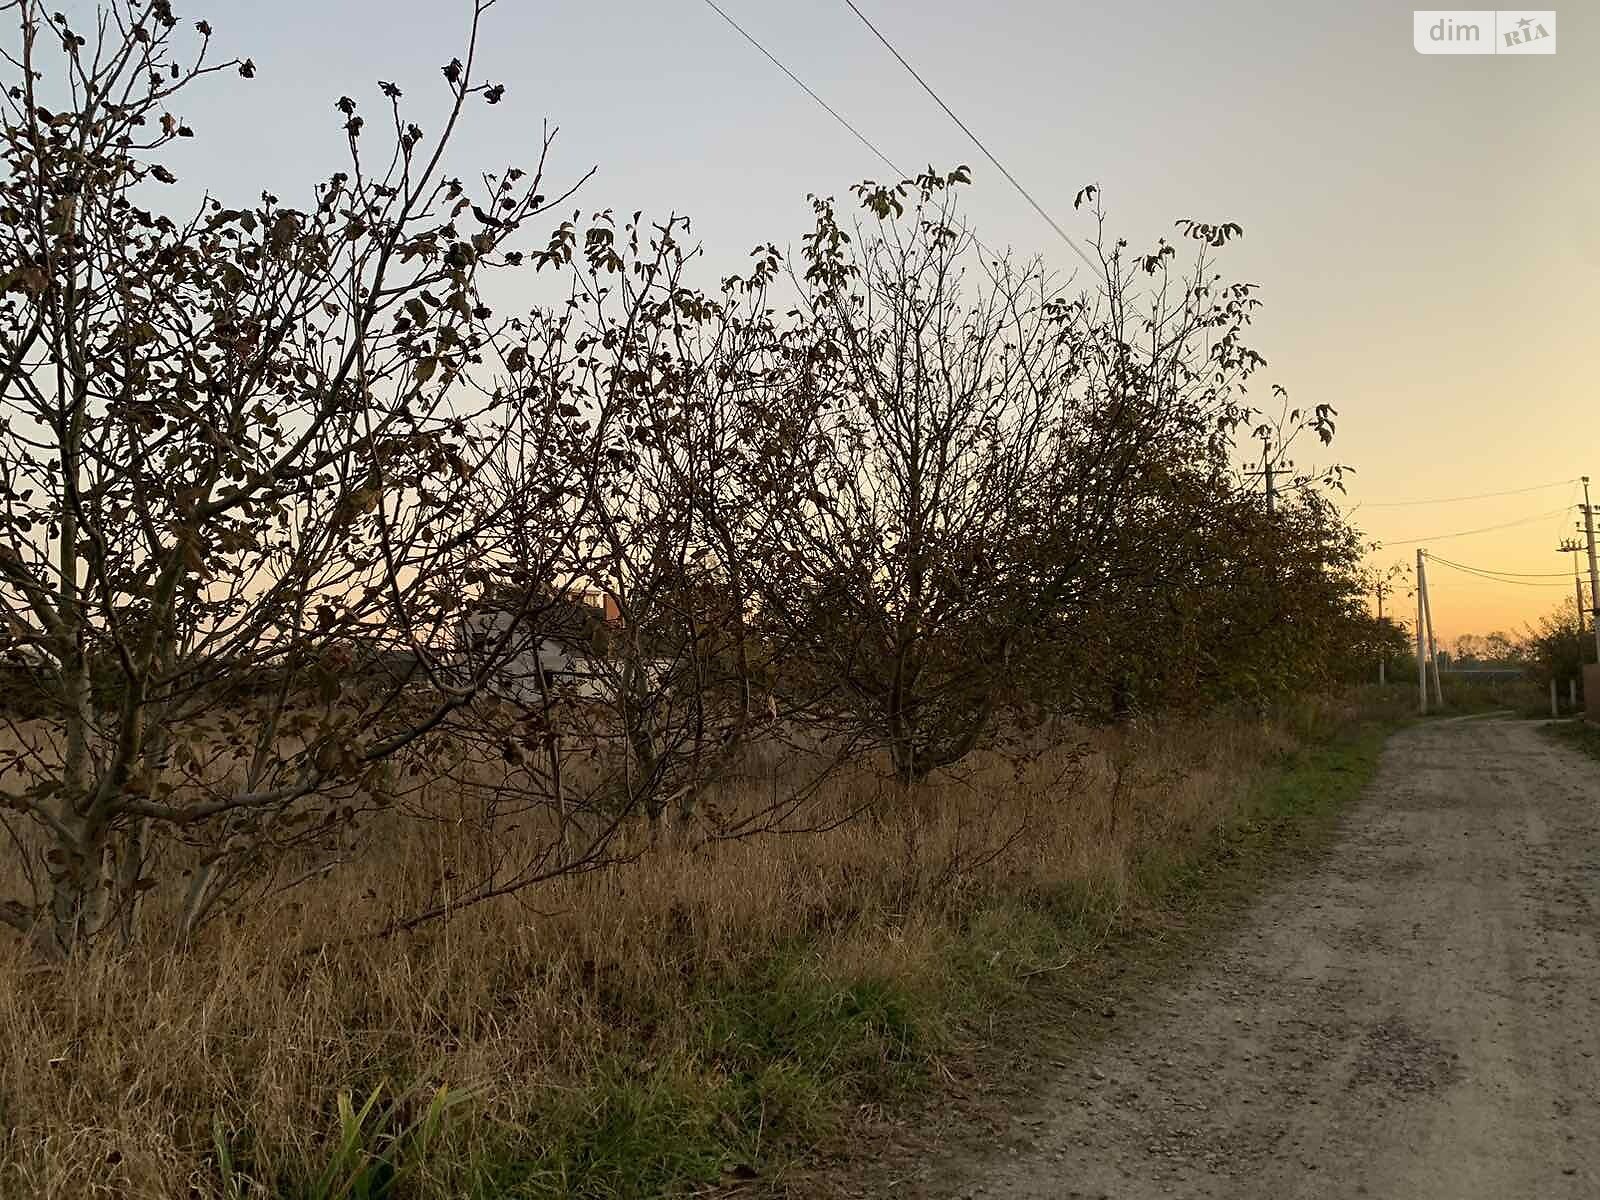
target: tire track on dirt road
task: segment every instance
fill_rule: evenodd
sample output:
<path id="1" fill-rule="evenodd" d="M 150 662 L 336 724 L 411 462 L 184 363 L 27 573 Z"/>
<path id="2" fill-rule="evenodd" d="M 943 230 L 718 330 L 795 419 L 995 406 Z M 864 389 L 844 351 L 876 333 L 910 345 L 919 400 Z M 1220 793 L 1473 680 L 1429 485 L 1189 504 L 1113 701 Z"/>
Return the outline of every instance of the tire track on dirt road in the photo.
<path id="1" fill-rule="evenodd" d="M 1232 1200 L 1349 1197 L 1446 1200 L 1600 1196 L 1600 766 L 1521 721 L 1419 724 L 1392 737 L 1372 786 L 1348 816 L 1338 843 L 1313 870 L 1264 896 L 1239 933 L 1199 970 L 1147 999 L 1124 1031 L 1088 1050 L 1047 1086 L 1023 1149 L 942 1166 L 940 1195 L 1022 1199 L 1224 1197 Z"/>

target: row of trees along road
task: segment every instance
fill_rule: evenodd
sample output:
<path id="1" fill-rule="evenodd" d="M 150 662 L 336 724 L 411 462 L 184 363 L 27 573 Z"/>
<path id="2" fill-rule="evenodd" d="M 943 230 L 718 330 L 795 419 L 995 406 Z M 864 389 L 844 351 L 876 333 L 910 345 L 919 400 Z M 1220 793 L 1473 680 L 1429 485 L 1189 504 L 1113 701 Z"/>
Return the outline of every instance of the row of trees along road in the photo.
<path id="1" fill-rule="evenodd" d="M 206 21 L 179 21 L 164 0 L 114 4 L 90 31 L 19 0 L 8 46 L 0 199 L 0 574 L 10 731 L 0 755 L 0 915 L 44 955 L 68 955 L 99 938 L 188 940 L 221 911 L 348 863 L 371 828 L 448 813 L 482 835 L 405 926 L 634 853 L 641 821 L 706 840 L 816 824 L 818 784 L 838 762 L 875 763 L 903 790 L 983 749 L 1021 748 L 1038 717 L 1115 718 L 1165 705 L 1256 699 L 1366 668 L 1356 537 L 1285 456 L 1298 431 L 1330 439 L 1332 410 L 1255 412 L 1242 388 L 1264 362 L 1243 340 L 1259 299 L 1212 264 L 1239 227 L 1186 221 L 1145 254 L 1110 236 L 1095 188 L 1076 198 L 1096 227 L 1094 275 L 1068 278 L 984 251 L 958 215 L 965 170 L 857 187 L 847 209 L 821 198 L 794 261 L 764 246 L 743 272 L 702 289 L 684 221 L 567 216 L 578 180 L 550 181 L 539 161 L 461 181 L 445 168 L 453 136 L 505 88 L 476 74 L 481 0 L 426 134 L 395 85 L 381 83 L 374 108 L 338 97 L 345 162 L 301 197 L 166 212 L 172 144 L 193 135 L 182 106 L 255 72 L 250 60 L 215 62 Z M 579 703 L 541 672 L 534 694 L 497 685 L 584 593 L 609 595 L 616 617 L 594 633 L 603 698 Z M 720 808 L 709 799 L 754 747 L 785 760 L 761 800 Z M 1270 513 L 1234 466 L 1252 434 L 1285 483 Z M 564 280 L 565 302 L 515 311 L 507 299 L 526 275 Z"/>

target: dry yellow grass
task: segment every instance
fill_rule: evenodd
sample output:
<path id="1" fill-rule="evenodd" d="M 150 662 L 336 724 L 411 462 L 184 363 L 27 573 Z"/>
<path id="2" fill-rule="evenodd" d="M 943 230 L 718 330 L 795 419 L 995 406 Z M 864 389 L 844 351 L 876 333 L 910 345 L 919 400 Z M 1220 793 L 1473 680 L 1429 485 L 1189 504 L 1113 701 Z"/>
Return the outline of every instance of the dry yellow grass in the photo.
<path id="1" fill-rule="evenodd" d="M 647 1121 L 668 1091 L 667 1122 L 714 1118 L 736 1076 L 745 1077 L 765 1125 L 802 1132 L 827 1120 L 832 1075 L 854 1070 L 844 1059 L 807 1064 L 797 1049 L 788 1083 L 781 1051 L 757 1070 L 732 1050 L 737 1011 L 783 1002 L 787 986 L 827 998 L 876 980 L 892 997 L 930 998 L 917 1037 L 936 1031 L 955 946 L 981 947 L 1000 976 L 1015 977 L 1047 964 L 1027 960 L 1038 940 L 984 932 L 981 914 L 1037 897 L 1092 897 L 1098 913 L 1138 901 L 1137 866 L 1152 852 L 1191 848 L 1235 812 L 1264 764 L 1295 740 L 1283 724 L 1222 719 L 1094 734 L 1086 758 L 1050 751 L 1018 778 L 996 767 L 937 786 L 915 813 L 898 809 L 821 834 L 649 851 L 639 861 L 482 906 L 413 934 L 307 952 L 324 938 L 375 926 L 418 901 L 452 851 L 440 834 L 416 830 L 360 864 L 215 929 L 192 954 L 95 955 L 60 970 L 38 968 L 13 941 L 0 945 L 0 1197 L 223 1195 L 212 1126 L 222 1127 L 245 1173 L 280 1190 L 325 1162 L 340 1089 L 364 1093 L 382 1079 L 403 1092 L 446 1083 L 478 1094 L 404 1194 L 640 1194 L 673 1174 L 598 1162 L 598 1155 L 668 1155 L 671 1129 L 620 1143 L 613 1110 Z M 719 1143 L 763 1155 L 764 1129 L 744 1130 L 725 1114 Z M 888 1036 L 909 1037 L 892 1016 L 871 1018 L 880 1058 Z M 495 1162 L 523 1164 L 493 1185 Z"/>

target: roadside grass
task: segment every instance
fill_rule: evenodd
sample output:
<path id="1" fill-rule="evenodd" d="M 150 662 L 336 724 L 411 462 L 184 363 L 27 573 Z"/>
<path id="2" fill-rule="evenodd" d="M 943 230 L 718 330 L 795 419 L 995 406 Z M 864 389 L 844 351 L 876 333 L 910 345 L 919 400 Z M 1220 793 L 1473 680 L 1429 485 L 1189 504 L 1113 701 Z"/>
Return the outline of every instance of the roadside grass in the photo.
<path id="1" fill-rule="evenodd" d="M 1113 1031 L 1126 1002 L 1162 984 L 1226 934 L 1270 885 L 1330 847 L 1342 815 L 1374 777 L 1388 736 L 1408 721 L 1367 698 L 1360 715 L 1331 727 L 1307 725 L 1296 743 L 1279 749 L 1244 790 L 1235 811 L 1204 840 L 1180 852 L 1153 846 L 1140 864 L 1137 902 L 1108 904 L 1105 896 L 1065 890 L 1040 902 L 1013 903 L 1002 922 L 1011 929 L 1034 928 L 1032 954 L 1056 959 L 1070 969 L 1022 975 L 999 972 L 982 955 L 961 962 L 969 988 L 988 992 L 988 1003 L 961 1009 L 954 1052 L 938 1065 L 942 1081 L 959 1080 L 963 1100 L 952 1105 L 940 1086 L 920 1099 L 916 1116 L 889 1122 L 881 1137 L 841 1150 L 856 1189 L 834 1187 L 837 1166 L 805 1179 L 790 1197 L 896 1194 L 907 1178 L 924 1175 L 940 1153 L 962 1143 L 981 1155 L 1006 1142 L 1036 1103 L 1035 1086 L 1083 1046 Z"/>
<path id="2" fill-rule="evenodd" d="M 1443 680 L 1443 706 L 1434 700 L 1430 684 L 1429 719 L 1504 713 L 1527 719 L 1549 718 L 1550 709 L 1548 693 L 1531 679 L 1472 679 L 1446 673 Z M 1418 696 L 1416 679 L 1407 681 L 1390 683 L 1381 689 L 1375 685 L 1364 685 L 1355 691 L 1365 712 L 1399 720 L 1416 715 Z M 1564 711 L 1567 707 L 1567 695 L 1563 689 L 1559 698 Z"/>
<path id="3" fill-rule="evenodd" d="M 1259 869 L 1279 865 L 1283 854 L 1317 845 L 1346 806 L 1357 798 L 1376 770 L 1382 747 L 1395 726 L 1385 722 L 1362 722 L 1323 740 L 1308 742 L 1283 752 L 1274 768 L 1257 783 L 1236 818 L 1220 828 L 1214 841 L 1183 857 L 1170 877 L 1153 880 L 1147 890 L 1154 901 L 1203 899 L 1219 876 L 1233 876 L 1230 882 L 1249 885 L 1259 881 Z"/>
<path id="4" fill-rule="evenodd" d="M 1465 715 L 1508 709 L 1524 717 L 1548 716 L 1549 707 L 1548 697 L 1538 684 L 1528 679 L 1502 680 L 1475 680 L 1449 676 L 1447 672 L 1444 678 L 1445 712 Z"/>
<path id="5" fill-rule="evenodd" d="M 1581 719 L 1547 724 L 1542 727 L 1545 734 L 1593 758 L 1600 759 L 1600 727 Z"/>
<path id="6" fill-rule="evenodd" d="M 1122 916 L 1115 941 L 1101 947 L 1110 976 L 1131 974 L 1142 981 L 1184 962 L 1189 952 L 1204 948 L 1213 936 L 1227 929 L 1247 904 L 1294 867 L 1327 847 L 1336 832 L 1339 819 L 1375 775 L 1386 741 L 1403 722 L 1385 717 L 1358 720 L 1338 729 L 1311 736 L 1277 754 L 1274 761 L 1250 784 L 1236 811 L 1202 843 L 1182 849 L 1154 848 L 1141 866 L 1141 907 Z"/>
<path id="7" fill-rule="evenodd" d="M 1045 1052 L 1110 986 L 1131 987 L 1203 945 L 1205 933 L 1300 853 L 1321 843 L 1374 770 L 1390 720 L 1369 720 L 1356 705 L 1325 703 L 1263 719 L 1219 718 L 1098 732 L 1021 776 L 999 770 L 942 788 L 930 804 L 811 836 L 653 853 L 634 866 L 552 886 L 540 912 L 489 906 L 417 936 L 304 954 L 309 939 L 360 922 L 365 884 L 324 889 L 248 918 L 189 955 L 90 960 L 47 974 L 0 954 L 0 1195 L 259 1198 L 594 1197 L 608 1200 L 732 1189 L 794 1196 L 820 1194 L 818 1158 L 890 1159 L 871 1131 L 886 1114 L 913 1113 L 994 1066 L 984 1049 L 1009 1036 L 1023 1058 Z M 403 858 L 383 868 L 404 880 Z"/>

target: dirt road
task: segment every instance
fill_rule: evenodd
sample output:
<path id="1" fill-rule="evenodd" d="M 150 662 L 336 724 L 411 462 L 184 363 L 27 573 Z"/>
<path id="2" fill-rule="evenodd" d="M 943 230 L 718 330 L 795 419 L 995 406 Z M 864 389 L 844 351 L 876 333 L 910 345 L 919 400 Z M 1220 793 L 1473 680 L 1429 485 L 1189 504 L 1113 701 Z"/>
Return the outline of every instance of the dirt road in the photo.
<path id="1" fill-rule="evenodd" d="M 1159 995 L 1120 1033 L 1076 1060 L 1049 1086 L 1023 1149 L 956 1166 L 946 1175 L 953 1195 L 1024 1200 L 1103 1196 L 1116 1200 L 1177 1197 L 1451 1200 L 1600 1197 L 1600 764 L 1560 745 L 1526 722 L 1480 720 L 1418 726 L 1391 739 L 1375 782 L 1349 819 L 1338 846 L 1312 872 L 1266 896 L 1244 926 L 1203 968 Z"/>

